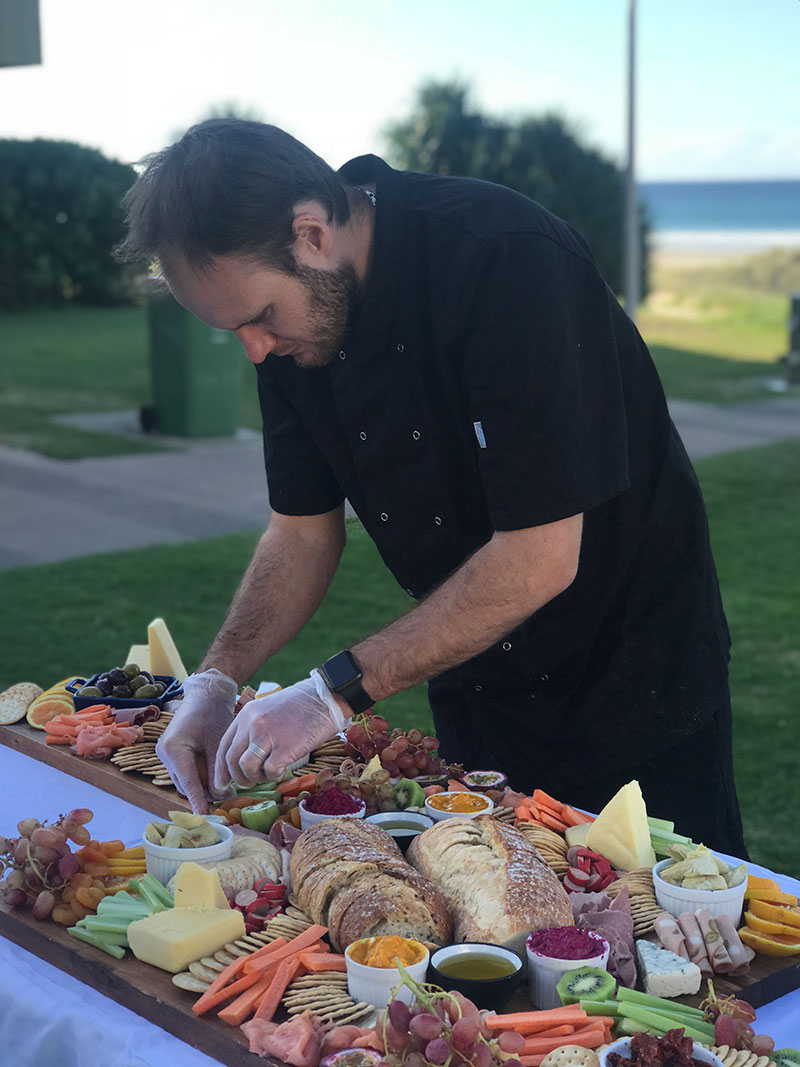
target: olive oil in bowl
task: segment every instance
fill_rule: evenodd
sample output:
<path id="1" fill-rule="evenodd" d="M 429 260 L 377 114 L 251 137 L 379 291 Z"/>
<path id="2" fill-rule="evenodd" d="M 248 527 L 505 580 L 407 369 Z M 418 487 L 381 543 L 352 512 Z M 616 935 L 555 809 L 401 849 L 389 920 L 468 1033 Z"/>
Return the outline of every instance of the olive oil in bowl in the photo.
<path id="1" fill-rule="evenodd" d="M 437 970 L 448 977 L 478 981 L 492 980 L 512 975 L 518 968 L 509 960 L 499 956 L 475 953 L 468 955 L 456 955 L 446 959 L 437 964 Z"/>
<path id="2" fill-rule="evenodd" d="M 524 972 L 523 963 L 517 953 L 502 946 L 478 942 L 466 942 L 437 949 L 432 954 L 428 980 L 446 990 L 458 991 L 486 1010 L 500 1012 L 511 998 L 522 979 Z"/>

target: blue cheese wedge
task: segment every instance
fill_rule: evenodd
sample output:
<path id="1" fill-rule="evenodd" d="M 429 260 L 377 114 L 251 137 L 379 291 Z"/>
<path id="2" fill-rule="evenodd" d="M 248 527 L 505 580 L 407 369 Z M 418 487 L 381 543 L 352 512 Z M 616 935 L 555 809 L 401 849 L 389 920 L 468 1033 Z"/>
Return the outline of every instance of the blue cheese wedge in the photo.
<path id="1" fill-rule="evenodd" d="M 635 944 L 640 977 L 646 993 L 656 996 L 671 998 L 686 994 L 694 994 L 699 990 L 701 982 L 701 972 L 698 966 L 670 950 L 659 947 L 645 940 L 637 940 Z"/>

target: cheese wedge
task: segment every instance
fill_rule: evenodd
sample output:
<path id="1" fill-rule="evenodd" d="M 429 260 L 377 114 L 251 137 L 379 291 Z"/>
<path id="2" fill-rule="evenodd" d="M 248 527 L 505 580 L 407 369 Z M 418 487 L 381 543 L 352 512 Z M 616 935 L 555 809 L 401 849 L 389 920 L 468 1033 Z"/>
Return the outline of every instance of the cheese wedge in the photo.
<path id="1" fill-rule="evenodd" d="M 173 973 L 183 970 L 192 962 L 214 953 L 226 943 L 242 938 L 245 932 L 244 919 L 240 910 L 227 908 L 210 908 L 174 907 L 133 922 L 128 926 L 127 935 L 131 950 L 138 959 Z"/>
<path id="2" fill-rule="evenodd" d="M 187 672 L 165 622 L 162 618 L 156 618 L 148 625 L 148 640 L 150 665 L 149 669 L 151 674 L 174 676 L 181 682 L 186 678 Z"/>
<path id="3" fill-rule="evenodd" d="M 130 649 L 125 660 L 125 664 L 135 663 L 142 669 L 152 673 L 150 665 L 150 657 L 148 645 L 143 645 L 133 644 Z"/>
<path id="4" fill-rule="evenodd" d="M 222 888 L 217 870 L 213 868 L 207 869 L 194 862 L 186 862 L 181 864 L 176 873 L 173 885 L 175 907 L 213 908 L 222 909 L 230 907 Z"/>
<path id="5" fill-rule="evenodd" d="M 645 804 L 638 781 L 634 780 L 623 786 L 605 806 L 596 819 L 589 827 L 586 837 L 586 847 L 606 857 L 614 867 L 627 871 L 645 867 L 652 867 L 655 863 L 655 855 L 651 844 Z"/>

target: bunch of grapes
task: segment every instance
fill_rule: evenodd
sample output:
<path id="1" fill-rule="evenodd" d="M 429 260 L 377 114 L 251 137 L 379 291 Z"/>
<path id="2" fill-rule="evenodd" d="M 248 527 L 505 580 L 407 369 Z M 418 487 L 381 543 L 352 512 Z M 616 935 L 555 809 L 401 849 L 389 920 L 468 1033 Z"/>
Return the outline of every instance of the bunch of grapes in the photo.
<path id="1" fill-rule="evenodd" d="M 338 773 L 331 769 L 325 769 L 317 773 L 316 786 L 318 793 L 333 786 L 364 801 L 367 815 L 385 811 L 397 811 L 398 807 L 390 780 L 389 772 L 385 767 L 365 779 L 361 777 L 364 765 L 355 763 L 350 759 L 345 759 Z"/>
<path id="2" fill-rule="evenodd" d="M 459 993 L 446 993 L 434 986 L 419 986 L 415 1000 L 409 1005 L 398 999 L 392 1000 L 376 1027 L 383 1040 L 390 1063 L 411 1067 L 427 1067 L 446 1064 L 450 1067 L 497 1067 L 501 1062 L 506 1067 L 521 1067 L 517 1058 L 523 1051 L 525 1040 L 520 1034 L 505 1031 L 494 1037 L 482 1021 L 480 1010 L 474 1003 Z"/>
<path id="3" fill-rule="evenodd" d="M 346 755 L 368 762 L 378 753 L 382 765 L 389 773 L 390 778 L 417 778 L 423 776 L 447 774 L 449 769 L 446 763 L 436 755 L 439 745 L 438 738 L 425 736 L 421 730 L 414 728 L 406 732 L 398 727 L 389 731 L 388 722 L 381 716 L 368 713 L 356 718 L 347 731 Z"/>
<path id="4" fill-rule="evenodd" d="M 19 837 L 10 839 L 0 836 L 0 873 L 5 873 L 0 889 L 5 902 L 12 907 L 32 906 L 34 917 L 39 920 L 50 918 L 65 925 L 72 925 L 96 906 L 97 893 L 101 893 L 103 883 L 83 871 L 80 858 L 70 850 L 69 840 L 80 847 L 90 844 L 91 836 L 85 825 L 93 818 L 92 810 L 81 808 L 60 816 L 55 823 L 48 825 L 32 817 L 21 820 L 17 825 Z"/>

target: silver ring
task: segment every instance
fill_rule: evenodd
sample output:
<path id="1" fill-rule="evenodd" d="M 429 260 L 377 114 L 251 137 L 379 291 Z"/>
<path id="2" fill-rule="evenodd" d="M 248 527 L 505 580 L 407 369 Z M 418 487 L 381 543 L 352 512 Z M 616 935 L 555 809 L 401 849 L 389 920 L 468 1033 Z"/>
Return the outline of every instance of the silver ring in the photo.
<path id="1" fill-rule="evenodd" d="M 265 762 L 269 757 L 269 753 L 264 750 L 253 742 L 249 742 L 247 751 L 251 752 L 263 762 Z"/>

